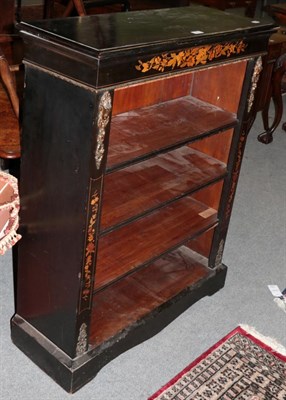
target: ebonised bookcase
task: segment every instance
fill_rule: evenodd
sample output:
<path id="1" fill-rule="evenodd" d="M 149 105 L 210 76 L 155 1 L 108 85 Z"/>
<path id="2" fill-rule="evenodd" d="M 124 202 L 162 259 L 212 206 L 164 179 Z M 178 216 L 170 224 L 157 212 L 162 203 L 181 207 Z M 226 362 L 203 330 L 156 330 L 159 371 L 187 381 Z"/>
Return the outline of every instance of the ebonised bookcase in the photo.
<path id="1" fill-rule="evenodd" d="M 66 390 L 73 393 L 91 379 L 110 360 L 129 348 L 154 335 L 197 300 L 222 288 L 225 282 L 226 266 L 222 264 L 223 251 L 247 135 L 254 117 L 253 108 L 256 87 L 261 69 L 261 58 L 266 52 L 269 37 L 274 28 L 272 21 L 259 22 L 195 5 L 190 7 L 59 19 L 19 24 L 20 33 L 25 43 L 25 82 L 20 189 L 21 207 L 20 214 L 22 239 L 19 244 L 17 269 L 16 312 L 11 322 L 13 342 Z"/>

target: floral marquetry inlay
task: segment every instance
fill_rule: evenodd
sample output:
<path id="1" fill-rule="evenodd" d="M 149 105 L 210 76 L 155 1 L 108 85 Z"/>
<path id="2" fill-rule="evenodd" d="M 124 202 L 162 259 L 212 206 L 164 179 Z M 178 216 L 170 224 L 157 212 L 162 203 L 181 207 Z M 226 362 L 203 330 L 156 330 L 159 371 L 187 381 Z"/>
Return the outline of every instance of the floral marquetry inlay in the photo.
<path id="1" fill-rule="evenodd" d="M 170 69 L 192 67 L 199 65 L 203 65 L 215 59 L 222 57 L 229 57 L 235 54 L 239 54 L 245 51 L 247 45 L 242 40 L 234 43 L 230 43 L 209 45 L 199 47 L 195 47 L 175 53 L 165 53 L 158 56 L 154 56 L 151 60 L 145 61 L 138 60 L 139 64 L 134 67 L 139 71 L 145 73 L 153 69 L 163 73 L 167 69 Z"/>
<path id="2" fill-rule="evenodd" d="M 93 190 L 95 191 L 90 195 L 88 211 L 87 228 L 85 245 L 84 254 L 84 259 L 82 275 L 82 284 L 80 304 L 79 311 L 81 312 L 86 309 L 89 309 L 92 295 L 93 285 L 93 270 L 95 255 L 96 245 L 95 241 L 96 225 L 98 213 L 99 201 L 99 195 L 97 190 Z"/>

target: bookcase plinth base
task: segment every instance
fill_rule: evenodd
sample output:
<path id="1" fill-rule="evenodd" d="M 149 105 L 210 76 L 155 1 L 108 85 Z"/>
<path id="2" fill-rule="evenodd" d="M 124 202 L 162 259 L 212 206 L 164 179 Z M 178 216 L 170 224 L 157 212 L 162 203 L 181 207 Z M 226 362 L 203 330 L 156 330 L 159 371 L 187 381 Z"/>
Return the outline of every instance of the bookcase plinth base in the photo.
<path id="1" fill-rule="evenodd" d="M 224 286 L 227 268 L 224 264 L 222 267 L 216 270 L 210 270 L 209 276 L 201 281 L 194 287 L 186 289 L 168 302 L 152 312 L 131 327 L 128 327 L 128 333 L 123 332 L 114 337 L 102 345 L 91 349 L 82 356 L 74 359 L 71 358 L 20 316 L 16 313 L 11 321 L 11 336 L 15 345 L 22 351 L 39 367 L 44 371 L 65 390 L 70 393 L 75 392 L 96 376 L 100 369 L 113 359 L 123 352 L 148 339 L 159 332 L 173 320 L 190 306 L 203 297 L 212 295 Z"/>

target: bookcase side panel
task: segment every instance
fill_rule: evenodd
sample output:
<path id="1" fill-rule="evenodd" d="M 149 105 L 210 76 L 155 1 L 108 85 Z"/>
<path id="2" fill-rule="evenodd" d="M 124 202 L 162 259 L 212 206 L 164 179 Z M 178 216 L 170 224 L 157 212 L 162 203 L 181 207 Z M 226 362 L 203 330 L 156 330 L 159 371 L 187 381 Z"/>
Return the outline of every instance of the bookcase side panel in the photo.
<path id="1" fill-rule="evenodd" d="M 25 111 L 24 115 L 20 189 L 21 203 L 20 217 L 21 221 L 20 229 L 23 237 L 19 246 L 17 282 L 17 304 L 16 313 L 22 317 L 61 349 L 73 358 L 75 350 L 78 304 L 82 281 L 82 266 L 85 262 L 87 221 L 90 196 L 90 159 L 93 159 L 94 135 L 94 115 L 97 104 L 96 95 L 94 91 L 60 78 L 41 69 L 26 65 Z M 94 177 L 93 185 L 100 194 L 101 188 L 100 170 Z"/>

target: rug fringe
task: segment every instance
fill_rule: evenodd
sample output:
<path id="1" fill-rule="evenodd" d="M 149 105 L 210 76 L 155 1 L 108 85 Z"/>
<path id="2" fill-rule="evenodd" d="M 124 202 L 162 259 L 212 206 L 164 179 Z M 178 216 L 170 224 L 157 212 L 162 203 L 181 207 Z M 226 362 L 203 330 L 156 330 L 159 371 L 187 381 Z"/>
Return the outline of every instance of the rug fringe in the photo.
<path id="1" fill-rule="evenodd" d="M 248 333 L 255 337 L 259 340 L 263 342 L 277 352 L 284 356 L 286 356 L 286 348 L 281 344 L 274 338 L 269 337 L 265 336 L 260 333 L 254 328 L 248 325 L 244 324 L 240 324 L 240 327 Z"/>
<path id="2" fill-rule="evenodd" d="M 2 255 L 9 249 L 14 245 L 21 239 L 21 235 L 16 232 L 19 226 L 19 218 L 18 213 L 20 205 L 19 202 L 18 185 L 18 181 L 15 177 L 10 174 L 0 170 L 0 179 L 2 184 L 5 183 L 2 187 L 0 191 L 0 212 L 7 210 L 9 211 L 9 217 L 6 226 L 2 227 L 0 241 L 0 255 Z M 6 197 L 1 198 L 1 193 L 8 185 L 13 188 L 13 193 L 10 197 Z"/>

